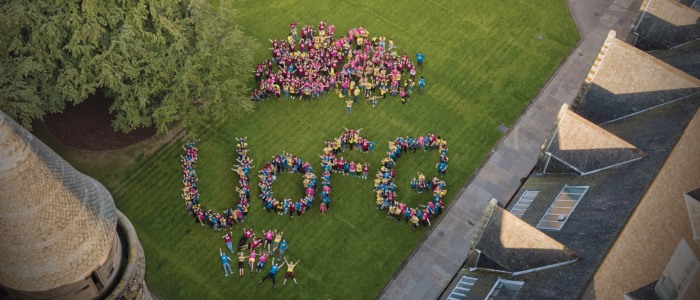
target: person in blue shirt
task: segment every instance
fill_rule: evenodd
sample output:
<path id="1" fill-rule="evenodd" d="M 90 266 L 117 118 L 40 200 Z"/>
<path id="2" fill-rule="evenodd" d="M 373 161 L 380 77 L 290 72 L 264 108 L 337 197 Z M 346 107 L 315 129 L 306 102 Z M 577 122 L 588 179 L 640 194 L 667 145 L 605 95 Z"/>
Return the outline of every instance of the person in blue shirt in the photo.
<path id="1" fill-rule="evenodd" d="M 258 283 L 258 284 L 262 284 L 261 283 L 269 278 L 271 279 L 273 284 L 273 288 L 276 288 L 276 280 L 275 278 L 276 274 L 281 267 L 286 263 L 279 264 L 275 264 L 275 259 L 273 258 L 272 262 L 272 266 L 270 270 L 267 275 L 262 278 Z M 282 242 L 285 243 L 285 241 Z M 279 258 L 278 261 L 280 260 Z"/>
<path id="2" fill-rule="evenodd" d="M 423 67 L 422 62 L 423 64 L 424 54 L 421 52 L 419 52 L 416 56 L 417 64 L 421 71 L 423 71 Z"/>
<path id="3" fill-rule="evenodd" d="M 301 215 L 301 210 L 302 206 L 300 201 L 298 201 L 294 203 L 296 212 L 298 217 L 299 216 Z"/>
<path id="4" fill-rule="evenodd" d="M 278 261 L 281 260 L 282 260 L 284 252 L 285 252 L 288 247 L 288 243 L 286 240 L 286 239 L 281 242 L 280 246 L 279 250 L 280 249 L 278 257 Z"/>
<path id="5" fill-rule="evenodd" d="M 426 82 L 422 75 L 419 79 L 418 86 L 419 84 L 419 92 L 422 96 L 423 93 L 423 90 L 426 84 Z"/>
<path id="6" fill-rule="evenodd" d="M 225 273 L 225 276 L 228 276 L 230 272 L 231 274 L 233 273 L 229 263 L 229 261 L 231 261 L 228 255 L 221 251 L 221 247 L 219 250 L 220 256 Z"/>
<path id="7" fill-rule="evenodd" d="M 446 174 L 447 164 L 445 162 L 441 162 L 439 163 L 438 163 L 436 167 L 437 167 L 438 173 L 443 176 Z"/>

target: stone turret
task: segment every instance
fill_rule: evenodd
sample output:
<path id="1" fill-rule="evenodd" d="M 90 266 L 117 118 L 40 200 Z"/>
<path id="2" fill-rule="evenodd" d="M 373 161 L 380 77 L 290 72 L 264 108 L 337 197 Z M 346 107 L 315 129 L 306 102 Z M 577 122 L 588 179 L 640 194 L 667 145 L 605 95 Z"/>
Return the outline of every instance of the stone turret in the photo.
<path id="1" fill-rule="evenodd" d="M 76 170 L 47 146 L 0 111 L 0 208 L 0 292 L 10 298 L 51 299 L 84 299 L 103 298 L 126 299 L 151 299 L 144 281 L 145 261 L 142 248 L 130 223 L 116 208 L 110 194 L 100 183 Z"/>

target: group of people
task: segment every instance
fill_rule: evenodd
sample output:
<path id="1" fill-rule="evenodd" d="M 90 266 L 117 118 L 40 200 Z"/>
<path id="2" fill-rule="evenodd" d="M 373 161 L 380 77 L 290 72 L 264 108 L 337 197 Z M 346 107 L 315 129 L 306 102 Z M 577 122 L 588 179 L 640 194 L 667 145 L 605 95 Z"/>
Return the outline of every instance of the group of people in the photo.
<path id="1" fill-rule="evenodd" d="M 415 152 L 419 150 L 428 151 L 433 149 L 439 151 L 439 162 L 436 166 L 438 170 L 438 175 L 444 175 L 447 167 L 447 142 L 434 134 L 430 133 L 428 135 L 417 137 L 399 137 L 389 143 L 389 149 L 386 157 L 381 161 L 382 165 L 376 174 L 375 185 L 376 204 L 377 210 L 387 210 L 388 216 L 399 222 L 403 217 L 406 222 L 410 222 L 415 230 L 419 224 L 430 226 L 430 219 L 440 213 L 444 208 L 443 200 L 446 193 L 446 184 L 436 176 L 431 180 L 427 180 L 424 174 L 419 173 L 417 178 L 411 180 L 411 191 L 425 192 L 432 191 L 433 195 L 426 205 L 414 208 L 396 200 L 396 185 L 394 181 L 396 161 L 400 159 L 402 154 L 411 151 Z"/>
<path id="2" fill-rule="evenodd" d="M 308 100 L 317 98 L 335 88 L 340 98 L 348 96 L 353 99 L 348 101 L 348 112 L 351 112 L 352 104 L 357 102 L 358 97 L 363 97 L 376 106 L 378 99 L 385 99 L 387 94 L 401 97 L 402 103 L 407 104 L 415 85 L 416 65 L 411 61 L 406 53 L 399 55 L 392 39 L 381 36 L 370 37 L 369 31 L 362 26 L 349 29 L 346 34 L 341 34 L 336 38 L 334 26 L 319 22 L 317 29 L 309 25 L 302 26 L 300 33 L 297 23 L 293 22 L 289 26 L 290 31 L 288 37 L 282 40 L 270 40 L 272 58 L 258 65 L 255 70 L 255 79 L 258 86 L 252 93 L 252 101 L 259 101 L 272 97 L 280 98 L 281 96 Z M 426 82 L 421 76 L 417 82 L 421 95 Z M 421 69 L 424 55 L 421 51 L 415 56 Z"/>
<path id="3" fill-rule="evenodd" d="M 183 180 L 182 196 L 188 213 L 194 217 L 195 221 L 203 226 L 208 226 L 217 230 L 231 227 L 235 224 L 243 222 L 247 214 L 249 206 L 248 200 L 249 196 L 249 177 L 252 161 L 247 155 L 247 144 L 244 138 L 237 138 L 237 162 L 232 169 L 238 173 L 239 177 L 239 185 L 236 189 L 239 195 L 239 201 L 237 205 L 229 209 L 225 209 L 222 213 L 212 211 L 203 207 L 200 202 L 195 166 L 197 161 L 197 154 L 196 141 L 190 141 L 183 148 L 185 154 L 181 156 Z"/>
<path id="4" fill-rule="evenodd" d="M 289 243 L 283 237 L 284 233 L 276 230 L 263 230 L 261 234 L 262 238 L 257 237 L 252 228 L 243 228 L 243 234 L 238 243 L 238 268 L 240 277 L 245 276 L 246 261 L 251 273 L 262 273 L 266 263 L 271 258 L 272 261 L 270 270 L 258 283 L 271 279 L 276 289 L 276 274 L 278 270 L 286 264 L 287 270 L 283 284 L 286 285 L 286 281 L 291 278 L 295 284 L 298 284 L 294 274 L 294 269 L 300 260 L 293 262 L 288 261 L 284 255 L 285 251 L 288 249 Z M 228 254 L 219 248 L 219 254 L 226 277 L 233 273 L 230 264 L 232 261 Z M 234 233 L 229 232 L 222 237 L 230 253 L 234 254 L 232 238 Z M 276 258 L 278 263 L 274 263 Z"/>
<path id="5" fill-rule="evenodd" d="M 363 129 L 355 130 L 345 128 L 345 132 L 333 140 L 326 141 L 323 149 L 323 153 L 320 157 L 324 171 L 338 173 L 366 179 L 369 172 L 369 164 L 365 162 L 364 164 L 360 162 L 350 161 L 346 161 L 343 157 L 337 158 L 337 155 L 347 150 L 355 150 L 364 152 L 365 153 L 374 152 L 375 142 L 361 137 L 358 133 Z"/>
<path id="6" fill-rule="evenodd" d="M 357 130 L 344 128 L 345 130 L 341 135 L 333 140 L 326 141 L 323 149 L 323 153 L 320 155 L 323 172 L 322 176 L 321 205 L 322 214 L 327 209 L 330 203 L 331 181 L 331 173 L 338 173 L 355 177 L 366 179 L 370 170 L 370 164 L 345 160 L 342 156 L 338 158 L 337 155 L 347 150 L 353 150 L 362 151 L 365 153 L 373 152 L 375 146 L 375 142 L 362 138 L 359 134 L 362 129 Z"/>
<path id="7" fill-rule="evenodd" d="M 295 215 L 300 216 L 310 207 L 314 199 L 315 188 L 318 180 L 312 170 L 311 164 L 295 156 L 285 152 L 279 155 L 273 156 L 271 161 L 265 164 L 259 172 L 259 177 L 260 197 L 264 208 L 269 212 L 274 212 L 280 215 L 288 215 L 292 217 Z M 303 184 L 305 192 L 304 197 L 296 201 L 288 198 L 282 199 L 275 198 L 272 189 L 272 185 L 278 175 L 284 172 L 295 173 L 302 173 L 304 177 Z M 324 209 L 321 213 L 325 213 Z"/>

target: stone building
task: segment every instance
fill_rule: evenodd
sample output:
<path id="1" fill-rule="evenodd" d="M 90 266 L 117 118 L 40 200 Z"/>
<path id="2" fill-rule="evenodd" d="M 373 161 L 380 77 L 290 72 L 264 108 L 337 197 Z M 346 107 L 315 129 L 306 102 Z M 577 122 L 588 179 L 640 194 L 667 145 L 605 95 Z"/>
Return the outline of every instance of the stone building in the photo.
<path id="1" fill-rule="evenodd" d="M 152 299 L 144 280 L 145 270 L 145 257 L 135 231 L 127 218 L 117 210 L 110 194 L 100 183 L 76 170 L 43 143 L 2 112 L 0 112 L 0 207 L 0 299 Z"/>
<path id="2" fill-rule="evenodd" d="M 451 300 L 472 299 L 615 299 L 638 300 L 700 299 L 700 141 L 700 28 L 698 7 L 691 1 L 694 9 L 670 0 L 645 0 L 628 44 L 611 31 L 601 48 L 573 105 L 562 107 L 548 137 L 543 141 L 539 160 L 513 197 L 504 203 L 493 200 L 485 212 L 472 241 L 468 259 L 439 298 Z"/>

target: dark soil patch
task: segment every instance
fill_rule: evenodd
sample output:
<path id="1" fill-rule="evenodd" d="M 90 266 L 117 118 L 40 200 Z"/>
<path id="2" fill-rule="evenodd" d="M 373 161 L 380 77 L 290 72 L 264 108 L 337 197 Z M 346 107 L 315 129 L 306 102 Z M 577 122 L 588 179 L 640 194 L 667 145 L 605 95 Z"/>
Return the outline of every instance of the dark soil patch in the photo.
<path id="1" fill-rule="evenodd" d="M 152 136 L 156 133 L 155 127 L 139 128 L 126 134 L 115 131 L 111 125 L 114 115 L 109 113 L 109 107 L 111 104 L 111 100 L 104 97 L 102 93 L 97 93 L 87 97 L 89 98 L 77 105 L 67 105 L 62 113 L 52 114 L 47 114 L 43 119 L 48 131 L 63 143 L 71 147 L 84 150 L 98 151 L 119 149 L 146 139 Z"/>

